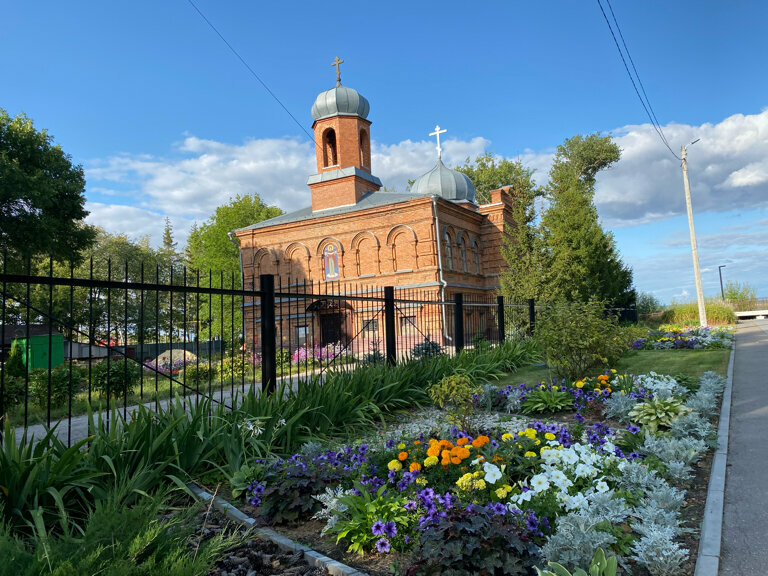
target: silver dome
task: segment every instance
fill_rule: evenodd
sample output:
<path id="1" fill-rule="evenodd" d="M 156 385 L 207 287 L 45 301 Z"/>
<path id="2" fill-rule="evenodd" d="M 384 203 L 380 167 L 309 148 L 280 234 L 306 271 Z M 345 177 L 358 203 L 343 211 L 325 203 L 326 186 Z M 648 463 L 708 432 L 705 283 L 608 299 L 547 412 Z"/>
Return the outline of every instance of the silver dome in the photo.
<path id="1" fill-rule="evenodd" d="M 457 171 L 448 168 L 438 159 L 437 165 L 430 171 L 416 179 L 410 189 L 410 193 L 428 195 L 438 195 L 447 200 L 456 201 L 467 201 L 472 203 L 476 202 L 474 185 L 466 175 Z"/>
<path id="2" fill-rule="evenodd" d="M 348 115 L 360 117 L 366 119 L 370 109 L 369 101 L 353 89 L 338 84 L 333 88 L 321 93 L 317 97 L 311 109 L 311 115 L 315 121 L 325 118 L 338 115 Z"/>

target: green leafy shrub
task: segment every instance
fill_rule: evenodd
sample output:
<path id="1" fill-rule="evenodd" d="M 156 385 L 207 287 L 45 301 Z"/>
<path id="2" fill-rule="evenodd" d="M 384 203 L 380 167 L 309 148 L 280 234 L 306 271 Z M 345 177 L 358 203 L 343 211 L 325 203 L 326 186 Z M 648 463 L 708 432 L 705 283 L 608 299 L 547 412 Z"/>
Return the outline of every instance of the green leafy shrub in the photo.
<path id="1" fill-rule="evenodd" d="M 12 342 L 10 353 L 4 365 L 5 376 L 24 378 L 26 374 L 26 367 L 23 360 L 23 352 L 18 340 L 14 339 Z"/>
<path id="2" fill-rule="evenodd" d="M 475 409 L 474 397 L 482 394 L 482 388 L 472 384 L 470 378 L 464 374 L 452 374 L 443 378 L 428 389 L 429 396 L 433 402 L 443 409 L 448 409 L 449 418 L 461 425 L 464 430 L 468 430 L 471 415 Z"/>
<path id="3" fill-rule="evenodd" d="M 698 303 L 694 302 L 681 304 L 674 304 L 667 308 L 662 315 L 662 322 L 666 323 L 688 325 L 697 325 L 699 321 Z M 705 310 L 707 318 L 707 324 L 712 325 L 735 324 L 737 319 L 731 306 L 719 300 L 708 300 L 705 304 Z"/>
<path id="4" fill-rule="evenodd" d="M 223 359 L 219 367 L 219 373 L 221 374 L 221 378 L 226 382 L 233 381 L 240 381 L 251 373 L 251 367 L 246 364 L 245 358 L 241 355 L 234 355 Z"/>
<path id="5" fill-rule="evenodd" d="M 92 366 L 92 379 L 91 384 L 92 388 L 102 394 L 106 395 L 108 390 L 110 395 L 119 398 L 124 394 L 128 396 L 133 394 L 135 386 L 138 384 L 142 376 L 141 369 L 137 363 L 129 359 L 113 359 L 108 363 L 106 359 Z"/>
<path id="6" fill-rule="evenodd" d="M 421 532 L 414 554 L 415 561 L 405 573 L 409 576 L 424 575 L 463 576 L 469 574 L 502 574 L 514 576 L 530 574 L 530 546 L 521 540 L 518 530 L 514 525 L 503 520 L 504 516 L 472 512 L 464 508 L 456 508 L 447 512 L 445 517 L 431 523 L 426 530 Z"/>
<path id="7" fill-rule="evenodd" d="M 184 369 L 184 377 L 187 385 L 194 386 L 206 385 L 210 382 L 215 382 L 218 375 L 218 370 L 216 366 L 207 362 L 205 363 L 191 363 L 186 365 Z"/>
<path id="8" fill-rule="evenodd" d="M 589 572 L 578 567 L 572 574 L 563 566 L 555 562 L 548 562 L 548 570 L 542 570 L 536 566 L 537 576 L 615 576 L 617 572 L 617 560 L 616 556 L 606 557 L 605 552 L 602 548 L 598 548 L 593 557 L 589 567 Z"/>
<path id="9" fill-rule="evenodd" d="M 655 398 L 638 404 L 630 411 L 629 416 L 630 420 L 646 426 L 649 432 L 655 433 L 661 425 L 666 428 L 671 427 L 674 421 L 682 414 L 691 410 L 682 405 L 681 401 L 673 397 L 668 398 Z"/>
<path id="10" fill-rule="evenodd" d="M 360 495 L 346 494 L 339 497 L 338 502 L 341 506 L 336 510 L 337 518 L 329 532 L 337 534 L 337 543 L 342 539 L 350 543 L 347 552 L 356 552 L 363 556 L 365 551 L 372 550 L 376 542 L 381 539 L 384 535 L 373 530 L 374 524 L 378 522 L 385 523 L 390 522 L 394 523 L 396 532 L 388 541 L 392 548 L 402 550 L 405 546 L 405 537 L 411 532 L 415 521 L 405 508 L 409 498 L 387 492 L 387 485 L 380 487 L 373 496 L 368 487 L 357 484 L 356 488 Z"/>
<path id="11" fill-rule="evenodd" d="M 546 412 L 558 412 L 573 408 L 574 398 L 570 393 L 564 390 L 554 389 L 558 387 L 549 386 L 543 388 L 539 387 L 534 389 L 528 393 L 525 401 L 521 404 L 520 411 L 525 414 L 538 414 Z"/>
<path id="12" fill-rule="evenodd" d="M 52 406 L 65 405 L 71 397 L 78 393 L 87 382 L 87 368 L 72 365 L 71 373 L 68 364 L 63 364 L 50 371 L 50 401 Z M 48 397 L 49 371 L 44 369 L 30 371 L 30 391 L 35 403 L 42 408 L 46 408 L 48 404 Z"/>
<path id="13" fill-rule="evenodd" d="M 417 344 L 411 350 L 410 355 L 412 359 L 419 360 L 425 358 L 433 358 L 442 354 L 443 354 L 443 349 L 438 343 L 425 338 L 424 342 Z"/>
<path id="14" fill-rule="evenodd" d="M 25 396 L 25 379 L 21 377 L 5 376 L 5 386 L 3 398 L 4 406 L 6 410 L 10 409 L 19 404 L 23 403 Z"/>
<path id="15" fill-rule="evenodd" d="M 554 369 L 558 376 L 573 382 L 601 365 L 606 367 L 619 358 L 628 347 L 628 343 L 618 326 L 616 318 L 612 316 L 604 317 L 605 304 L 595 301 L 584 303 L 558 303 L 546 310 L 537 323 L 534 339 L 538 344 L 547 363 Z"/>

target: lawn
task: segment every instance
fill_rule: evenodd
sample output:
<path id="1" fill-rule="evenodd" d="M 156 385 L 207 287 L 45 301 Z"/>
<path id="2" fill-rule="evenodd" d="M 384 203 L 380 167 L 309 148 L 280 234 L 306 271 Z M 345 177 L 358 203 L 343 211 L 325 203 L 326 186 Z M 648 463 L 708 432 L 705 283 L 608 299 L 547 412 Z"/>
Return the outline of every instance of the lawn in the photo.
<path id="1" fill-rule="evenodd" d="M 723 376 L 726 375 L 731 349 L 692 350 L 676 350 L 633 350 L 626 352 L 622 358 L 613 366 L 618 372 L 636 374 L 643 374 L 653 371 L 660 374 L 679 375 L 684 375 L 697 378 L 709 371 L 713 371 Z M 529 384 L 536 384 L 542 381 L 546 382 L 556 377 L 553 371 L 542 363 L 522 368 L 504 377 L 498 382 L 499 386 L 524 383 Z"/>

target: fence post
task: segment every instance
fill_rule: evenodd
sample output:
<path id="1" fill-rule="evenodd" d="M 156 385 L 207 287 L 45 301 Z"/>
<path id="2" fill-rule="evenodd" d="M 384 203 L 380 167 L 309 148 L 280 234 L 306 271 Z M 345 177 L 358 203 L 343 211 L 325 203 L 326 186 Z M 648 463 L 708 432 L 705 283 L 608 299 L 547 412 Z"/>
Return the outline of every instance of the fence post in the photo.
<path id="1" fill-rule="evenodd" d="M 454 310 L 454 340 L 456 353 L 460 352 L 464 347 L 464 324 L 463 301 L 463 294 L 457 292 L 454 296 L 455 309 Z"/>
<path id="2" fill-rule="evenodd" d="M 499 345 L 505 341 L 505 332 L 504 299 L 503 295 L 497 295 L 497 313 L 498 333 L 498 337 Z"/>
<path id="3" fill-rule="evenodd" d="M 274 275 L 260 275 L 261 333 L 262 355 L 262 392 L 266 391 L 270 393 L 274 392 L 276 385 L 277 370 L 276 363 L 275 322 L 275 300 Z"/>
<path id="4" fill-rule="evenodd" d="M 385 338 L 386 361 L 388 365 L 392 366 L 396 364 L 397 356 L 397 345 L 395 327 L 395 315 L 394 286 L 386 286 L 384 288 Z"/>
<path id="5" fill-rule="evenodd" d="M 528 335 L 533 336 L 535 328 L 535 321 L 536 317 L 535 308 L 535 300 L 531 298 L 532 299 L 528 299 L 529 317 L 529 322 Z"/>

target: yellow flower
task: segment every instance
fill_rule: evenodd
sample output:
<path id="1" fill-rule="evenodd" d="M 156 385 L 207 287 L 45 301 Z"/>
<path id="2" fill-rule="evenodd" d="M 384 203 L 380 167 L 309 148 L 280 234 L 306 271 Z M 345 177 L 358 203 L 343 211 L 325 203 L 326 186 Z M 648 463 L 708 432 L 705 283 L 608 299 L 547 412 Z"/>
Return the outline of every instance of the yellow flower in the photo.
<path id="1" fill-rule="evenodd" d="M 513 434 L 509 433 L 504 433 L 501 438 L 503 442 L 507 442 L 512 439 L 514 438 Z"/>
<path id="2" fill-rule="evenodd" d="M 575 384 L 576 387 L 580 389 L 584 386 L 584 382 L 582 381 L 577 381 Z"/>
<path id="3" fill-rule="evenodd" d="M 478 490 L 485 490 L 486 488 L 486 484 L 485 480 L 481 479 L 477 480 L 475 480 L 474 483 L 473 487 Z"/>
<path id="4" fill-rule="evenodd" d="M 438 464 L 438 458 L 435 456 L 428 456 L 424 461 L 424 466 L 426 467 L 430 467 Z"/>
<path id="5" fill-rule="evenodd" d="M 548 440 L 555 440 L 556 436 L 552 433 L 551 432 L 547 432 L 546 434 L 545 432 L 545 439 Z"/>
<path id="6" fill-rule="evenodd" d="M 618 372 L 614 369 L 609 370 L 611 371 L 611 373 L 615 374 Z"/>
<path id="7" fill-rule="evenodd" d="M 529 458 L 538 456 L 537 455 L 536 453 L 531 451 L 528 451 L 524 453 L 524 457 Z"/>
<path id="8" fill-rule="evenodd" d="M 420 476 L 416 478 L 416 483 L 421 486 L 427 485 L 427 479 L 421 476 Z"/>
<path id="9" fill-rule="evenodd" d="M 399 443 L 397 447 L 399 450 L 403 450 L 406 447 L 404 443 Z"/>
<path id="10" fill-rule="evenodd" d="M 465 491 L 471 490 L 473 483 L 473 477 L 471 473 L 466 473 L 456 481 L 456 484 L 459 489 Z"/>
<path id="11" fill-rule="evenodd" d="M 535 429 L 531 428 L 527 428 L 527 429 L 523 431 L 523 435 L 529 438 L 530 439 L 535 439 L 537 433 Z"/>
<path id="12" fill-rule="evenodd" d="M 507 492 L 504 488 L 500 488 L 495 491 L 496 496 L 500 499 L 500 500 L 505 498 L 507 494 Z"/>
<path id="13" fill-rule="evenodd" d="M 559 388 L 558 386 L 554 386 L 553 384 L 552 389 L 552 390 L 556 391 L 560 389 Z"/>
<path id="14" fill-rule="evenodd" d="M 398 471 L 402 469 L 402 463 L 397 460 L 393 460 L 388 463 L 388 469 L 391 470 Z"/>
<path id="15" fill-rule="evenodd" d="M 537 439 L 536 439 L 534 443 L 537 446 L 541 444 L 541 440 Z"/>

